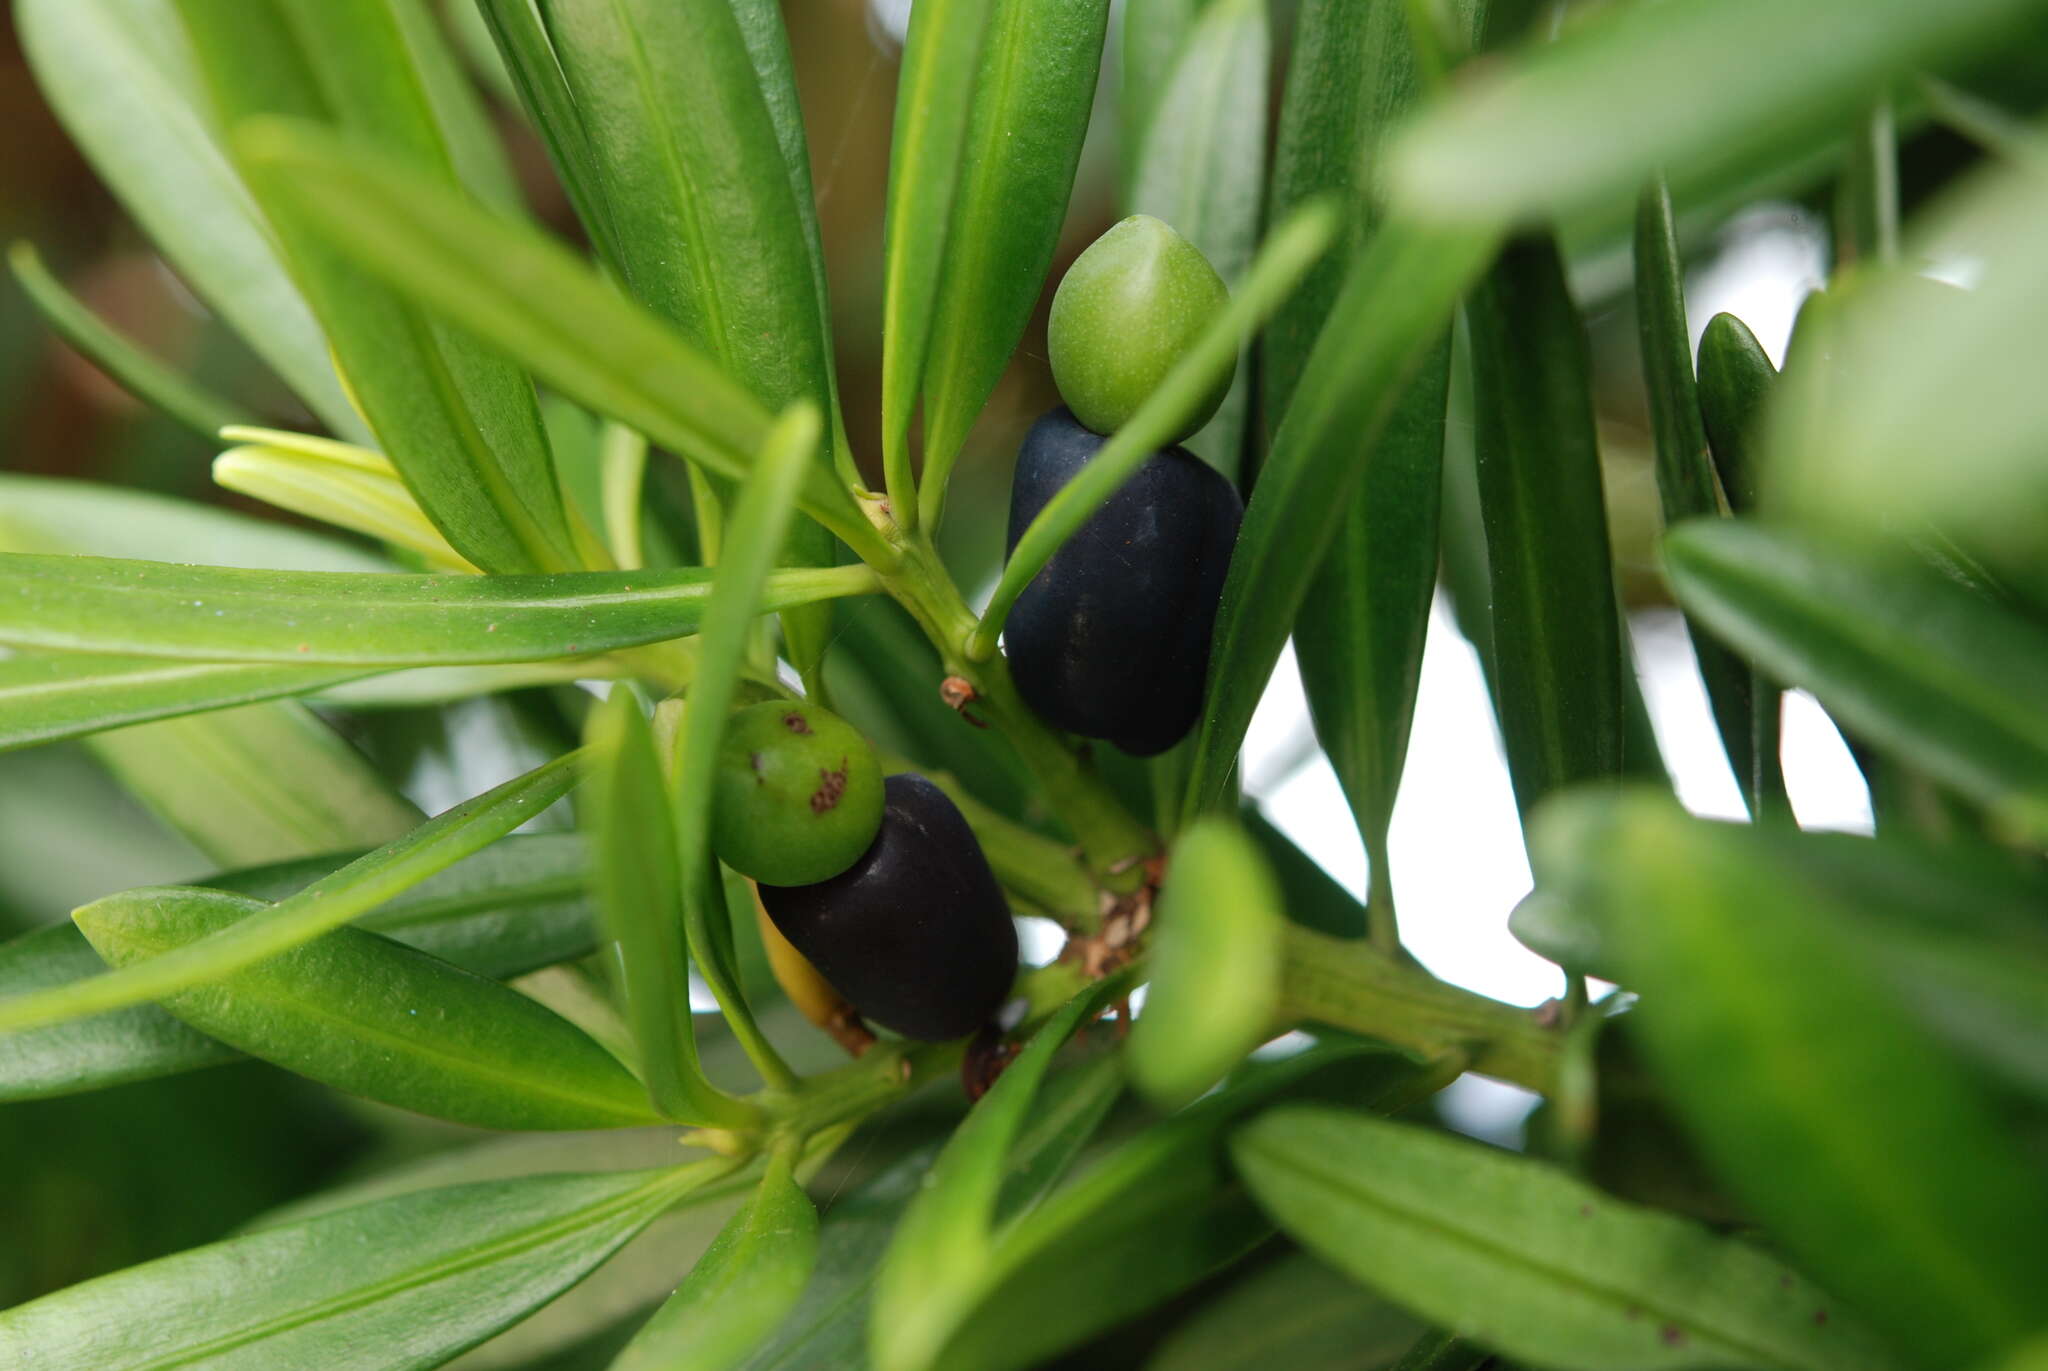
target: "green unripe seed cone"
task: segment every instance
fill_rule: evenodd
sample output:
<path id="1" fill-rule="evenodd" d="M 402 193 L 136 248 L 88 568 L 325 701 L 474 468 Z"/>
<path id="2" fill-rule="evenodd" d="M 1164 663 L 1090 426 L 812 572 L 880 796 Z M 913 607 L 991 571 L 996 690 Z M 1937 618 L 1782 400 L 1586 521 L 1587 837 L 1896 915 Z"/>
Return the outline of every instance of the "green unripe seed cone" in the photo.
<path id="1" fill-rule="evenodd" d="M 711 834 L 714 851 L 728 866 L 760 882 L 776 885 L 807 885 L 838 875 L 860 858 L 878 834 L 883 815 L 884 795 L 880 765 L 869 743 L 846 722 L 818 706 L 802 702 L 766 702 L 736 712 L 729 721 L 717 768 Z"/>
<path id="2" fill-rule="evenodd" d="M 1048 353 L 1055 382 L 1066 405 L 1084 426 L 1105 436 L 1121 428 L 1228 302 L 1228 289 L 1204 255 L 1170 226 L 1151 216 L 1133 215 L 1111 227 L 1075 260 L 1057 288 L 1049 316 Z M 1168 443 L 1177 443 L 1201 429 L 1221 406 L 1235 372 L 1226 372 Z"/>

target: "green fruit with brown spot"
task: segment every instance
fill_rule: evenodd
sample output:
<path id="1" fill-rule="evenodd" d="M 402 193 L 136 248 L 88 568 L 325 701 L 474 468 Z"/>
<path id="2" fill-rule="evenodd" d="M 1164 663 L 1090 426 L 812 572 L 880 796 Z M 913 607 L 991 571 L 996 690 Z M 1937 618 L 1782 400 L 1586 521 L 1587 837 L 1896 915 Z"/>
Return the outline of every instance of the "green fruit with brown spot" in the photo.
<path id="1" fill-rule="evenodd" d="M 881 825 L 884 799 L 881 769 L 870 744 L 846 722 L 818 706 L 802 702 L 767 702 L 738 711 L 729 720 L 716 775 L 711 834 L 714 851 L 729 867 L 762 883 L 802 886 L 824 880 L 849 868 L 873 842 Z"/>

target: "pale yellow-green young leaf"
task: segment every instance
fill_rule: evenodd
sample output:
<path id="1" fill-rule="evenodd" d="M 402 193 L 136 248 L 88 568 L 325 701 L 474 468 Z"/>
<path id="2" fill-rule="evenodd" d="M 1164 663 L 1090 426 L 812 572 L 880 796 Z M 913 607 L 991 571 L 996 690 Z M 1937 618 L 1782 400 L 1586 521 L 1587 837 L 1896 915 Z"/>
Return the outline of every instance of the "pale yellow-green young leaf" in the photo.
<path id="1" fill-rule="evenodd" d="M 216 457 L 212 471 L 216 484 L 287 510 L 418 552 L 433 569 L 472 572 L 478 569 L 454 549 L 426 517 L 388 459 L 374 450 L 315 436 L 259 428 L 231 427 L 222 430 L 222 438 L 239 443 Z"/>

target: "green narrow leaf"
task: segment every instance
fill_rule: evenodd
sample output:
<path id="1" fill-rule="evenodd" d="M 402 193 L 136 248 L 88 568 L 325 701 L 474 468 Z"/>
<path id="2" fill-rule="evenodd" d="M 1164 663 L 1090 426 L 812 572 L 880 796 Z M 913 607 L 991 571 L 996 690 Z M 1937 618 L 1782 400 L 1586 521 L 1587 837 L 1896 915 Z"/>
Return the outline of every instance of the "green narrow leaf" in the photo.
<path id="1" fill-rule="evenodd" d="M 523 213 L 524 198 L 505 147 L 501 143 L 488 108 L 451 41 L 453 35 L 429 4 L 401 3 L 392 10 L 400 33 L 399 47 L 412 61 L 428 108 L 448 150 L 449 160 L 462 184 L 483 202 L 506 213 Z"/>
<path id="2" fill-rule="evenodd" d="M 960 174 L 944 246 L 946 261 L 936 283 L 924 377 L 924 473 L 919 496 L 920 519 L 935 528 L 943 512 L 947 482 L 970 431 L 1009 362 L 1037 305 L 1056 251 L 1090 118 L 1110 6 L 1106 0 L 994 0 L 970 98 Z"/>
<path id="3" fill-rule="evenodd" d="M 1260 848 L 1282 890 L 1284 910 L 1288 919 L 1334 937 L 1347 939 L 1365 937 L 1368 928 L 1363 905 L 1265 816 L 1255 805 L 1247 804 L 1240 811 L 1239 818 Z"/>
<path id="4" fill-rule="evenodd" d="M 366 270 L 513 357 L 562 393 L 727 478 L 742 478 L 771 421 L 766 410 L 704 354 L 575 259 L 565 248 L 522 224 L 491 214 L 402 163 L 349 144 L 312 125 L 274 120 L 253 124 L 238 136 L 246 158 L 275 172 L 278 192 L 301 203 L 309 220 Z M 803 508 L 858 551 L 876 551 L 880 540 L 844 489 L 822 468 L 807 474 Z"/>
<path id="5" fill-rule="evenodd" d="M 1121 51 L 1118 96 L 1118 140 L 1121 156 L 1121 198 L 1127 201 L 1136 179 L 1137 165 L 1151 121 L 1183 47 L 1203 7 L 1204 0 L 1124 0 L 1117 43 Z"/>
<path id="6" fill-rule="evenodd" d="M 585 825 L 593 853 L 594 884 L 621 984 L 648 1094 L 661 1114 L 702 1126 L 745 1124 L 752 1112 L 712 1087 L 699 1066 L 689 998 L 689 970 L 683 941 L 681 880 L 667 786 L 650 729 L 632 689 L 618 685 L 587 725 Z"/>
<path id="7" fill-rule="evenodd" d="M 1083 991 L 1041 1026 L 953 1135 L 896 1229 L 876 1279 L 868 1350 L 879 1371 L 903 1371 L 930 1366 L 970 1307 L 992 1256 L 991 1233 L 1006 1164 L 1055 1053 L 1077 1029 L 1097 1012 L 1117 983 L 1114 978 Z"/>
<path id="8" fill-rule="evenodd" d="M 374 769 L 367 759 L 312 711 L 294 702 L 273 702 L 194 717 L 162 721 L 150 727 L 95 736 L 87 744 L 127 790 L 212 860 L 230 868 L 395 840 L 425 817 Z"/>
<path id="9" fill-rule="evenodd" d="M 412 665 L 528 661 L 600 652 L 688 635 L 696 630 L 712 594 L 712 574 L 704 568 L 477 577 L 329 572 L 274 572 L 70 556 L 0 553 L 0 580 L 12 593 L 0 598 L 0 641 L 61 650 L 310 665 Z M 873 589 L 875 576 L 863 566 L 775 571 L 764 582 L 762 610 Z"/>
<path id="10" fill-rule="evenodd" d="M 982 0 L 929 0 L 912 9 L 899 77 L 884 227 L 881 435 L 886 484 L 896 519 L 907 529 L 915 526 L 919 510 L 909 451 L 910 422 L 927 371 L 939 285 L 948 268 L 948 242 L 990 9 Z"/>
<path id="11" fill-rule="evenodd" d="M 696 1167 L 653 1171 L 534 1176 L 415 1192 L 206 1246 L 94 1280 L 0 1313 L 0 1351 L 10 1363 L 43 1371 L 130 1371 L 201 1363 L 225 1371 L 264 1371 L 285 1366 L 319 1366 L 325 1371 L 427 1371 L 528 1314 L 593 1270 L 704 1176 Z"/>
<path id="12" fill-rule="evenodd" d="M 477 8 L 523 109 L 542 136 L 565 191 L 600 260 L 613 272 L 620 271 L 620 249 L 589 137 L 540 12 L 533 0 L 477 0 Z"/>
<path id="13" fill-rule="evenodd" d="M 139 1003 L 239 971 L 350 922 L 434 874 L 493 843 L 544 810 L 574 785 L 576 754 L 569 754 L 443 813 L 398 840 L 368 854 L 228 930 L 147 962 L 70 985 L 0 1000 L 0 1032 L 42 1025 Z"/>
<path id="14" fill-rule="evenodd" d="M 1610 8 L 1550 43 L 1535 43 L 1425 117 L 1399 144 L 1392 170 L 1395 195 L 1435 210 L 1496 220 L 1560 214 L 1629 196 L 1654 169 L 1664 166 L 1681 192 L 1734 181 L 1790 159 L 1809 144 L 1834 137 L 1858 108 L 1912 68 L 1934 68 L 1991 45 L 2038 8 L 2031 0 L 1958 0 L 1934 6 L 1914 0 L 1814 0 L 1790 7 L 1773 0 L 1677 0 L 1660 6 Z"/>
<path id="15" fill-rule="evenodd" d="M 1613 777 L 1622 770 L 1624 725 L 1620 624 L 1602 491 L 1585 326 L 1567 290 L 1562 260 L 1551 236 L 1531 235 L 1511 241 L 1469 305 L 1477 412 L 1478 476 L 1488 555 L 1496 706 L 1518 805 L 1525 814 L 1545 795 L 1574 781 Z"/>
<path id="16" fill-rule="evenodd" d="M 81 481 L 0 473 L 0 548 L 8 551 L 128 556 L 212 566 L 323 571 L 390 571 L 389 560 L 344 539 L 212 506 L 143 491 Z"/>
<path id="17" fill-rule="evenodd" d="M 1651 414 L 1660 505 L 1667 527 L 1693 517 L 1713 517 L 1724 512 L 1722 493 L 1711 453 L 1692 362 L 1676 226 L 1668 187 L 1659 176 L 1644 190 L 1638 208 L 1634 246 L 1635 294 L 1641 351 Z M 1688 621 L 1688 633 L 1726 756 L 1753 818 L 1791 816 L 1778 754 L 1777 693 L 1756 679 L 1748 667 L 1722 643 Z"/>
<path id="18" fill-rule="evenodd" d="M 328 122 L 362 145 L 378 147 L 454 193 L 497 195 L 502 189 L 476 161 L 475 140 L 451 135 L 430 71 L 419 23 L 402 0 L 375 0 L 343 8 L 315 0 L 177 0 L 220 116 L 237 134 L 229 142 L 300 283 L 330 335 L 341 368 L 378 439 L 431 519 L 463 556 L 489 571 L 561 571 L 577 564 L 531 382 L 502 356 L 426 317 L 338 255 L 276 171 L 250 156 L 238 128 L 253 116 L 284 114 Z"/>
<path id="19" fill-rule="evenodd" d="M 803 158 L 800 124 L 786 108 L 779 127 L 754 61 L 774 58 L 781 43 L 778 16 L 753 10 L 751 45 L 733 0 L 546 0 L 543 10 L 561 67 L 580 112 L 617 246 L 622 281 L 631 294 L 695 343 L 772 414 L 803 398 L 828 415 L 835 413 L 836 393 L 807 171 L 799 184 L 792 156 Z M 830 636 L 830 610 L 801 610 L 784 622 L 793 662 L 809 674 Z M 808 523 L 792 525 L 791 565 L 831 565 L 831 537 Z M 836 420 L 817 457 L 828 475 L 838 455 L 842 481 L 858 480 L 850 453 L 838 454 Z M 780 52 L 784 102 L 793 105 L 786 51 Z"/>
<path id="20" fill-rule="evenodd" d="M 247 421 L 244 412 L 151 356 L 99 318 L 47 269 L 33 245 L 24 241 L 11 245 L 8 262 L 16 279 L 46 322 L 72 347 L 130 394 L 210 440 L 223 427 Z"/>
<path id="21" fill-rule="evenodd" d="M 1239 286 L 1257 248 L 1266 168 L 1270 22 L 1265 0 L 1217 0 L 1207 5 L 1181 46 L 1172 74 L 1150 111 L 1128 203 L 1132 212 L 1159 217 L 1195 245 L 1232 290 Z M 1213 419 L 1184 445 L 1228 476 L 1237 479 L 1249 417 L 1250 367 L 1242 356 L 1230 389 Z"/>
<path id="22" fill-rule="evenodd" d="M 1126 424 L 1044 508 L 1016 544 L 969 648 L 978 661 L 991 656 L 1004 619 L 1020 594 L 1062 544 L 1163 444 L 1234 360 L 1244 341 L 1288 294 L 1331 243 L 1337 218 L 1328 204 L 1314 203 L 1304 207 L 1271 234 L 1240 288 Z"/>
<path id="23" fill-rule="evenodd" d="M 193 663 L 139 657 L 63 654 L 0 658 L 0 751 L 59 740 L 107 729 L 315 691 L 365 675 L 365 669 Z"/>
<path id="24" fill-rule="evenodd" d="M 1898 996 L 1860 936 L 1862 910 L 1839 907 L 1768 853 L 1763 834 L 1690 819 L 1666 798 L 1624 795 L 1586 798 L 1542 817 L 1538 842 L 1598 855 L 1575 866 L 1627 981 L 1640 992 L 1639 1035 L 1683 1122 L 1719 1175 L 1789 1251 L 1926 1366 L 1967 1365 L 2041 1329 L 2048 1306 L 2048 1198 L 2035 1167 L 1972 1077 L 1898 1010 Z"/>
<path id="25" fill-rule="evenodd" d="M 2039 557 L 2038 531 L 2048 512 L 2048 487 L 2035 438 L 2048 418 L 2048 406 L 2019 363 L 2048 290 L 2037 230 L 2048 205 L 2048 185 L 2037 168 L 1993 167 L 1917 220 L 1904 248 L 1907 263 L 1970 261 L 1974 288 L 1962 291 L 1909 268 L 1867 268 L 1827 292 L 1825 313 L 1804 308 L 1781 393 L 1773 400 L 1764 442 L 1766 499 L 1809 519 L 1876 531 L 1915 533 L 1930 526 L 1963 545 L 2040 605 L 2048 602 L 2048 576 Z"/>
<path id="26" fill-rule="evenodd" d="M 1708 322 L 1699 344 L 1697 373 L 1700 410 L 1715 468 L 1731 509 L 1740 516 L 1754 512 L 1758 501 L 1760 448 L 1765 405 L 1777 382 L 1777 371 L 1753 333 L 1735 316 L 1722 312 Z"/>
<path id="27" fill-rule="evenodd" d="M 1439 1133 L 1324 1106 L 1288 1105 L 1270 1111 L 1242 1129 L 1232 1143 L 1237 1166 L 1263 1205 L 1310 1250 L 1420 1315 L 1524 1362 L 1574 1371 L 1648 1371 L 1718 1365 L 1861 1371 L 1892 1363 L 1830 1298 L 1764 1251 L 1676 1217 L 1623 1203 L 1544 1164 Z"/>
<path id="28" fill-rule="evenodd" d="M 675 755 L 674 812 L 686 931 L 692 956 L 749 1057 L 770 1087 L 788 1087 L 795 1080 L 775 1048 L 759 1033 L 739 985 L 718 863 L 710 848 L 711 807 L 722 739 L 744 662 L 749 630 L 793 514 L 797 495 L 822 436 L 821 415 L 807 401 L 797 401 L 772 427 L 730 518 Z"/>
<path id="29" fill-rule="evenodd" d="M 584 895 L 587 863 L 582 842 L 566 834 L 507 838 L 407 891 L 361 920 L 359 924 L 481 976 L 502 980 L 589 953 L 597 945 L 594 920 Z M 0 1037 L 0 1101 L 68 1094 L 197 1069 L 240 1055 L 195 1031 L 152 1004 L 139 1006 Z M 75 924 L 54 925 L 0 946 L 0 994 L 12 994 L 82 980 L 106 967 Z M 340 860 L 330 855 L 209 876 L 209 887 L 269 900 L 282 899 L 333 870 Z"/>
<path id="30" fill-rule="evenodd" d="M 1271 1225 L 1232 1175 L 1221 1137 L 1232 1121 L 1279 1096 L 1326 1089 L 1367 1104 L 1399 1094 L 1415 1080 L 1416 1068 L 1406 1057 L 1346 1045 L 1247 1068 L 1216 1093 L 1120 1146 L 999 1232 L 988 1273 L 975 1292 L 976 1301 L 935 1364 L 951 1371 L 1019 1371 L 1146 1310 L 1239 1259 L 1271 1234 Z"/>
<path id="31" fill-rule="evenodd" d="M 1217 1083 L 1246 1053 L 1272 1034 L 1279 1007 L 1284 917 L 1281 890 L 1252 839 L 1227 819 L 1209 818 L 1193 824 L 1175 841 L 1149 964 L 1151 980 L 1145 1007 L 1132 1032 L 1129 1050 L 1133 1083 L 1157 1108 L 1172 1110 L 1188 1103 Z"/>
<path id="32" fill-rule="evenodd" d="M 201 81 L 171 0 L 24 0 L 15 10 L 25 48 L 45 96 L 99 173 L 172 264 L 335 433 L 354 440 L 367 433 L 335 376 L 325 336 L 278 255 L 260 215 L 231 168 L 205 110 Z"/>
<path id="33" fill-rule="evenodd" d="M 1362 466 L 1355 454 L 1385 430 L 1432 342 L 1448 324 L 1452 309 L 1492 252 L 1492 235 L 1427 229 L 1391 218 L 1354 263 L 1313 351 L 1253 492 L 1226 582 L 1209 664 L 1207 704 L 1195 740 L 1183 819 L 1222 803 L 1246 728 L 1315 572 L 1337 534 Z"/>
<path id="34" fill-rule="evenodd" d="M 437 1118 L 492 1129 L 566 1129 L 634 1126 L 656 1121 L 637 1080 L 593 1039 L 533 999 L 382 936 L 354 928 L 336 928 L 304 944 L 201 985 L 157 997 L 164 1009 L 201 1032 L 256 1057 L 354 1094 Z M 198 945 L 282 907 L 247 897 L 190 888 L 144 888 L 98 901 L 75 912 L 74 919 L 100 956 L 116 969 L 140 967 Z"/>
<path id="35" fill-rule="evenodd" d="M 239 444 L 215 457 L 212 472 L 216 484 L 292 511 L 418 553 L 429 569 L 473 573 L 478 569 L 456 552 L 423 512 L 387 458 L 371 450 L 291 431 L 232 425 L 219 431 L 221 439 Z"/>
<path id="36" fill-rule="evenodd" d="M 611 1371 L 722 1371 L 739 1363 L 776 1327 L 802 1294 L 819 1254 L 818 1210 L 792 1176 L 787 1152 L 773 1154 L 754 1194 L 719 1233 L 682 1284 L 611 1365 Z"/>
<path id="37" fill-rule="evenodd" d="M 1386 837 L 1406 753 L 1439 557 L 1439 519 L 1450 355 L 1447 340 L 1425 358 L 1367 459 L 1339 531 L 1309 585 L 1293 625 L 1294 642 L 1317 736 L 1339 777 L 1368 854 L 1372 904 L 1382 911 L 1383 939 L 1393 933 L 1392 878 Z M 1326 324 L 1350 263 L 1362 252 L 1378 222 L 1379 164 L 1388 127 L 1414 102 L 1417 83 L 1411 38 L 1403 9 L 1390 3 L 1371 7 L 1362 15 L 1334 0 L 1313 0 L 1299 15 L 1275 150 L 1272 195 L 1276 214 L 1323 190 L 1345 194 L 1346 236 L 1277 314 L 1262 344 L 1264 408 L 1274 425 L 1284 416 L 1318 334 Z"/>
<path id="38" fill-rule="evenodd" d="M 2048 636 L 2036 625 L 1903 552 L 1835 542 L 1821 536 L 1737 519 L 1688 524 L 1665 537 L 1666 568 L 1682 605 L 1775 678 L 1810 690 L 1854 733 L 1976 800 L 2026 833 L 2048 833 L 2048 718 L 2039 706 L 2048 696 Z"/>

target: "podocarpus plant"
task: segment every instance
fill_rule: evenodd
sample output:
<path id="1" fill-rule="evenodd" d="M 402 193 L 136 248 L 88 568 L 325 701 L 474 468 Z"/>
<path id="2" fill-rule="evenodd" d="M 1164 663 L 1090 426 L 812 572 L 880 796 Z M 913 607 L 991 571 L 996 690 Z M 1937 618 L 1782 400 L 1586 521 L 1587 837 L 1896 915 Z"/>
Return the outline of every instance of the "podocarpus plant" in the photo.
<path id="1" fill-rule="evenodd" d="M 254 1057 L 374 1102 L 476 1128 L 559 1132 L 527 1148 L 449 1141 L 222 1241 L 95 1279 L 0 1313 L 0 1365 L 32 1369 L 436 1367 L 559 1300 L 469 1366 L 1012 1368 L 1045 1364 L 1219 1367 L 2030 1368 L 2048 1354 L 2048 1187 L 2037 1142 L 2048 1088 L 2048 476 L 2048 395 L 2032 345 L 2048 275 L 2041 142 L 1966 83 L 2044 52 L 2038 0 L 1681 0 L 1560 7 L 1517 0 L 1303 0 L 1270 139 L 1264 0 L 1128 0 L 1119 51 L 1126 208 L 1171 224 L 1218 268 L 1231 298 L 1025 529 L 978 614 L 933 541 L 971 429 L 1044 291 L 1098 81 L 1109 0 L 918 0 L 900 65 L 883 260 L 879 442 L 843 423 L 809 165 L 782 19 L 773 0 L 479 0 L 469 55 L 541 135 L 588 242 L 576 249 L 533 226 L 440 13 L 414 0 L 16 0 L 15 15 L 49 101 L 172 267 L 296 392 L 325 433 L 271 430 L 110 334 L 22 249 L 15 269 L 55 325 L 133 392 L 222 441 L 221 483 L 371 539 L 350 541 L 94 487 L 0 477 L 0 740 L 14 748 L 79 737 L 225 868 L 196 884 L 113 893 L 0 950 L 0 1098 L 31 1101 Z M 1012 910 L 1065 930 L 1059 959 L 1020 972 L 1009 1017 L 965 1040 L 876 1039 L 712 856 L 713 803 L 730 715 L 805 695 L 957 804 Z M 1191 738 L 1143 765 L 1056 733 L 1020 703 L 1000 646 L 1005 617 L 1036 574 L 1243 359 L 1194 450 L 1247 493 Z M 1439 982 L 1402 951 L 1386 847 L 1440 563 L 1466 633 L 1480 646 L 1538 880 L 1512 928 L 1569 974 L 1561 1000 L 1529 1012 Z M 1606 528 L 1585 333 L 1566 270 L 1630 256 L 1670 580 L 1753 823 L 1707 823 L 1678 808 L 1640 717 Z M 1678 235 L 1768 193 L 1834 187 L 1838 270 L 1806 309 L 1782 380 L 1739 321 L 1715 319 L 1693 364 Z M 582 716 L 580 746 L 533 742 L 532 769 L 428 819 L 325 722 L 401 702 L 450 708 L 537 686 Z M 1318 730 L 1372 859 L 1370 899 L 1357 903 L 1240 800 L 1234 771 L 1252 709 L 1291 634 Z M 1800 831 L 1778 770 L 1778 701 L 1810 689 L 1853 739 L 1876 805 L 1875 838 Z M 1428 1097 L 1467 1071 L 1542 1094 L 1524 1156 L 1435 1127 Z M 1967 182 L 1900 228 L 1896 138 L 1947 121 L 1987 149 Z M 1971 290 L 1935 287 L 1921 268 L 1967 260 Z M 684 468 L 689 500 L 658 498 L 651 467 Z"/>

